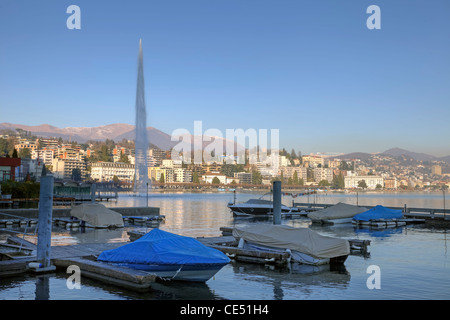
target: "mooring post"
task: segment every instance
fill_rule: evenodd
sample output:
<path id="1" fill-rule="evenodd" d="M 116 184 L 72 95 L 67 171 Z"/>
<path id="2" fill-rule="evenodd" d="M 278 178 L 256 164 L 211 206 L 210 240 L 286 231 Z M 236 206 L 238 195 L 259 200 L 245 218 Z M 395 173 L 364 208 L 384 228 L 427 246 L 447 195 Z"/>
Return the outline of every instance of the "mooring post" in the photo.
<path id="1" fill-rule="evenodd" d="M 38 225 L 37 254 L 37 259 L 38 265 L 34 268 L 38 272 L 55 270 L 55 267 L 51 265 L 51 242 L 52 220 L 53 193 L 54 179 L 53 175 L 48 175 L 44 165 L 42 172 L 40 182 L 39 212 Z"/>
<path id="2" fill-rule="evenodd" d="M 273 224 L 276 225 L 280 225 L 281 223 L 281 181 L 274 181 L 273 184 Z"/>
<path id="3" fill-rule="evenodd" d="M 91 202 L 94 203 L 95 203 L 96 199 L 96 185 L 94 182 L 91 186 Z"/>

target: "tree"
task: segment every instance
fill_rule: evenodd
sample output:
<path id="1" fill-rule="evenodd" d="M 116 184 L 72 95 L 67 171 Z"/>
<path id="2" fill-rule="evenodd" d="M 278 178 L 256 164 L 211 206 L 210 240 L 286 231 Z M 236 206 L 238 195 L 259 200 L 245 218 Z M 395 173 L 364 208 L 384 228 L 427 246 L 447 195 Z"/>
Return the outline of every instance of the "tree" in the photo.
<path id="1" fill-rule="evenodd" d="M 165 180 L 164 175 L 165 174 L 161 173 L 159 181 L 161 183 L 165 183 Z"/>
<path id="2" fill-rule="evenodd" d="M 329 180 L 321 180 L 318 185 L 321 186 L 328 186 L 331 184 L 327 181 Z"/>
<path id="3" fill-rule="evenodd" d="M 14 147 L 14 150 L 12 154 L 12 158 L 18 158 L 18 153 L 16 149 Z"/>
<path id="4" fill-rule="evenodd" d="M 299 183 L 299 181 L 297 171 L 294 171 L 293 178 L 293 183 L 294 185 L 298 185 Z"/>
<path id="5" fill-rule="evenodd" d="M 19 157 L 22 158 L 27 158 L 27 159 L 31 158 L 31 152 L 29 148 L 22 148 L 18 154 Z"/>
<path id="6" fill-rule="evenodd" d="M 220 184 L 220 181 L 218 177 L 214 177 L 212 180 L 212 184 Z"/>
<path id="7" fill-rule="evenodd" d="M 191 182 L 196 183 L 200 183 L 200 181 L 199 176 L 197 172 L 194 172 L 192 178 L 193 181 Z"/>
<path id="8" fill-rule="evenodd" d="M 376 187 L 376 189 L 382 189 L 383 188 L 381 184 L 377 184 Z"/>
<path id="9" fill-rule="evenodd" d="M 256 169 L 252 171 L 252 184 L 262 184 L 262 176 L 260 172 Z"/>
<path id="10" fill-rule="evenodd" d="M 358 187 L 363 188 L 361 189 L 366 189 L 368 187 L 365 181 L 366 180 L 360 180 L 358 183 Z"/>
<path id="11" fill-rule="evenodd" d="M 338 174 L 340 175 L 335 176 L 332 181 L 332 187 L 336 189 L 344 189 L 345 187 L 345 180 L 342 174 Z"/>

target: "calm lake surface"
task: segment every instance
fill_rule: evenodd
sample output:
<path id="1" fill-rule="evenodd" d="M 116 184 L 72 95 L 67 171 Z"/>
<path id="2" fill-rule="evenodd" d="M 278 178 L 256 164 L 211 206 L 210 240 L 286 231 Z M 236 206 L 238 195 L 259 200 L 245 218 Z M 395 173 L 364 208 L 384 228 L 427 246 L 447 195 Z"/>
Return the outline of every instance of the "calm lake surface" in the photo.
<path id="1" fill-rule="evenodd" d="M 298 227 L 309 227 L 321 234 L 348 239 L 366 239 L 371 241 L 368 257 L 350 255 L 345 263 L 345 270 L 331 271 L 329 266 L 318 267 L 300 266 L 290 269 L 275 269 L 265 266 L 234 262 L 227 265 L 205 284 L 170 282 L 159 283 L 157 289 L 144 294 L 137 293 L 83 278 L 81 282 L 81 289 L 68 289 L 66 285 L 68 274 L 58 272 L 43 279 L 32 275 L 0 279 L 0 300 L 30 300 L 39 299 L 62 300 L 90 300 L 97 299 L 110 300 L 139 299 L 160 300 L 183 299 L 282 300 L 321 299 L 450 299 L 450 262 L 448 250 L 450 236 L 445 230 L 424 228 L 420 226 L 410 226 L 379 231 L 367 229 L 356 229 L 350 225 L 325 227 L 312 225 L 308 218 L 282 218 L 282 224 Z M 221 236 L 220 227 L 258 223 L 272 223 L 271 218 L 235 218 L 226 206 L 228 202 L 233 200 L 233 192 L 201 193 L 174 193 L 152 192 L 148 198 L 149 206 L 160 207 L 160 212 L 167 219 L 159 225 L 160 229 L 187 236 Z M 289 205 L 295 202 L 335 203 L 342 202 L 363 205 L 374 205 L 443 208 L 444 204 L 443 193 L 374 193 L 356 194 L 332 194 L 320 193 L 315 196 L 294 198 L 283 195 L 283 203 Z M 53 227 L 52 245 L 65 245 L 101 242 L 128 242 L 127 230 L 151 230 L 144 226 L 126 225 L 125 228 L 114 230 L 69 230 Z M 103 202 L 107 207 L 147 206 L 147 198 L 121 195 L 117 202 Z M 378 266 L 380 273 L 380 289 L 368 289 L 367 282 L 372 273 L 366 272 L 370 266 Z M 256 193 L 238 193 L 237 202 L 261 196 Z M 448 199 L 444 207 L 450 208 Z"/>

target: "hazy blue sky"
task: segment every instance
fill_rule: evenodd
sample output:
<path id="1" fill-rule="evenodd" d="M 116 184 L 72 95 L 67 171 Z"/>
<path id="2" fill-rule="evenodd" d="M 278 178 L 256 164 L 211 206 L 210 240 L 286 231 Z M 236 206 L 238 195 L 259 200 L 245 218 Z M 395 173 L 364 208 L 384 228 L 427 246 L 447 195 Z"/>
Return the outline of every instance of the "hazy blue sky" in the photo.
<path id="1" fill-rule="evenodd" d="M 134 124 L 134 112 L 139 37 L 143 39 L 148 124 L 169 134 L 177 128 L 185 128 L 192 132 L 194 120 L 203 120 L 203 129 L 216 128 L 225 132 L 226 128 L 280 129 L 280 146 L 304 152 L 375 152 L 397 147 L 439 155 L 450 155 L 450 1 L 446 0 L 314 0 L 185 0 L 107 1 L 56 0 L 32 1 L 0 0 L 0 121 L 31 125 L 50 124 L 58 127 L 77 126 L 89 127 L 117 123 Z M 81 30 L 68 30 L 66 8 L 73 3 L 81 8 Z M 368 30 L 366 8 L 377 4 L 381 10 L 381 30 Z"/>

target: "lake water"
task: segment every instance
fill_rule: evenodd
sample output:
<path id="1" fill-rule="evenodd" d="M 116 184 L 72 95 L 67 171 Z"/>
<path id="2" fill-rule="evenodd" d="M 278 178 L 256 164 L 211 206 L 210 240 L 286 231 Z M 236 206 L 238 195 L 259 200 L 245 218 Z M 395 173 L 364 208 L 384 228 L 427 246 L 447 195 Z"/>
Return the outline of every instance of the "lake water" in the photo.
<path id="1" fill-rule="evenodd" d="M 348 239 L 366 239 L 372 241 L 369 247 L 370 257 L 350 255 L 345 263 L 345 270 L 331 271 L 329 266 L 320 267 L 300 266 L 290 269 L 275 269 L 265 266 L 234 262 L 227 265 L 205 284 L 170 282 L 160 283 L 156 289 L 144 294 L 130 291 L 82 278 L 81 289 L 68 289 L 66 283 L 68 274 L 60 272 L 41 278 L 31 275 L 0 279 L 0 300 L 30 300 L 39 299 L 62 300 L 83 300 L 102 299 L 111 300 L 134 299 L 162 300 L 183 299 L 280 300 L 319 299 L 450 299 L 450 262 L 448 250 L 450 236 L 443 230 L 424 228 L 420 226 L 410 226 L 380 231 L 365 229 L 356 229 L 350 225 L 325 227 L 311 225 L 308 218 L 282 218 L 282 224 L 298 227 L 309 227 L 321 234 Z M 149 206 L 160 207 L 160 212 L 167 219 L 158 227 L 167 231 L 188 236 L 221 236 L 220 227 L 258 223 L 272 223 L 272 219 L 235 218 L 225 205 L 233 199 L 233 194 L 228 192 L 204 193 L 181 193 L 150 193 L 148 200 Z M 358 201 L 355 194 L 328 194 L 322 193 L 308 199 L 304 196 L 295 198 L 295 202 L 335 203 L 340 202 L 363 205 L 375 205 L 443 208 L 443 193 L 388 193 L 358 194 Z M 52 245 L 65 245 L 98 242 L 127 242 L 127 230 L 151 230 L 137 225 L 127 225 L 124 229 L 75 231 L 54 227 Z M 103 203 L 109 207 L 146 206 L 147 197 L 120 196 L 117 202 Z M 369 289 L 367 283 L 373 272 L 368 272 L 373 265 L 378 268 L 380 289 Z M 257 197 L 256 193 L 237 193 L 237 202 Z M 292 204 L 293 197 L 283 195 L 283 204 Z"/>

